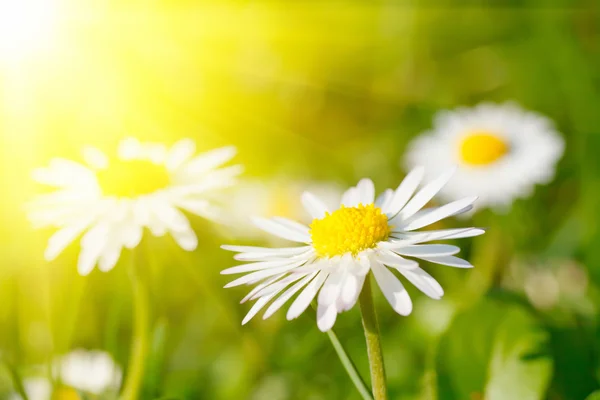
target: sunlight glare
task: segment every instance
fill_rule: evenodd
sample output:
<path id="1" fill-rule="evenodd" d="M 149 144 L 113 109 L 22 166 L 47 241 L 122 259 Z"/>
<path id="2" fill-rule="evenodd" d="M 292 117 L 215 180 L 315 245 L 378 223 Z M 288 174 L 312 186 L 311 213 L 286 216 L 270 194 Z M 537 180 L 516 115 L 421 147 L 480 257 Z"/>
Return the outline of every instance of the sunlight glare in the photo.
<path id="1" fill-rule="evenodd" d="M 56 0 L 0 0 L 0 60 L 19 60 L 23 57 L 48 47 L 55 32 L 58 8 Z"/>

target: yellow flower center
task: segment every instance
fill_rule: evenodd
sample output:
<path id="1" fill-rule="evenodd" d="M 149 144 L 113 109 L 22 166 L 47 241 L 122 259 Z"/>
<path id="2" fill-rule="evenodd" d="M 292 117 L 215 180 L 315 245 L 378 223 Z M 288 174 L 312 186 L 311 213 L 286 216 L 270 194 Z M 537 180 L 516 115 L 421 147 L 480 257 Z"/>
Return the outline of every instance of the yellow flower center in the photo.
<path id="1" fill-rule="evenodd" d="M 97 179 L 102 190 L 105 195 L 122 197 L 135 197 L 155 192 L 168 186 L 170 182 L 170 178 L 167 169 L 162 165 L 158 165 L 146 160 L 112 160 L 107 168 L 97 172 Z"/>
<path id="2" fill-rule="evenodd" d="M 460 158 L 464 163 L 475 166 L 479 166 L 491 164 L 505 155 L 509 150 L 509 144 L 502 138 L 492 133 L 482 131 L 484 132 L 475 132 L 470 134 L 463 139 L 460 144 Z"/>
<path id="3" fill-rule="evenodd" d="M 55 391 L 52 396 L 52 400 L 80 400 L 81 398 L 77 392 L 77 391 L 69 387 L 62 386 L 56 390 Z"/>
<path id="4" fill-rule="evenodd" d="M 331 257 L 348 253 L 355 255 L 364 250 L 375 247 L 377 243 L 388 238 L 390 231 L 387 217 L 380 209 L 373 204 L 365 205 L 360 204 L 356 207 L 342 207 L 332 213 L 327 213 L 325 217 L 313 220 L 310 226 L 310 231 L 314 247 L 319 257 Z"/>

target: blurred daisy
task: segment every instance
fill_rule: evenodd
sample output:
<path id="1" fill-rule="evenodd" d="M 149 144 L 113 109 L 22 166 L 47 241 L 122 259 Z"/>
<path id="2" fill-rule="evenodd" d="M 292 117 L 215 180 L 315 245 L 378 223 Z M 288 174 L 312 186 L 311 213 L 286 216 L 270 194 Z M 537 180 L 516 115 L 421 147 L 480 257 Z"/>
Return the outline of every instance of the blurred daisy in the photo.
<path id="1" fill-rule="evenodd" d="M 436 240 L 470 237 L 482 234 L 484 230 L 473 228 L 451 229 L 415 232 L 419 229 L 451 216 L 470 210 L 476 197 L 469 197 L 438 207 L 421 210 L 448 181 L 454 171 L 448 171 L 416 192 L 424 173 L 424 168 L 415 168 L 395 190 L 388 189 L 375 200 L 375 189 L 371 180 L 364 179 L 344 193 L 339 208 L 331 209 L 309 191 L 302 194 L 302 203 L 313 219 L 309 226 L 282 217 L 254 218 L 254 223 L 262 230 L 285 239 L 305 244 L 299 247 L 269 248 L 224 245 L 224 249 L 240 253 L 233 258 L 249 263 L 223 270 L 223 274 L 248 273 L 225 286 L 230 287 L 247 284 L 258 284 L 242 301 L 253 299 L 257 300 L 242 322 L 247 322 L 272 300 L 263 317 L 268 318 L 296 294 L 300 293 L 288 310 L 287 319 L 295 319 L 306 309 L 314 298 L 318 299 L 317 322 L 320 329 L 326 331 L 333 327 L 337 314 L 354 307 L 367 275 L 371 271 L 383 293 L 395 311 L 404 316 L 412 312 L 412 302 L 401 282 L 389 269 L 395 269 L 425 294 L 435 299 L 442 298 L 443 290 L 437 281 L 421 268 L 416 261 L 404 257 L 412 257 L 440 264 L 463 268 L 472 268 L 470 263 L 454 256 L 459 251 L 458 247 L 441 244 L 420 244 Z"/>
<path id="2" fill-rule="evenodd" d="M 36 227 L 54 227 L 59 229 L 49 240 L 44 256 L 49 261 L 56 258 L 67 246 L 83 234 L 77 269 L 81 275 L 88 275 L 97 263 L 100 271 L 110 271 L 119 259 L 122 248 L 134 248 L 139 244 L 145 227 L 154 235 L 159 237 L 169 232 L 181 248 L 190 251 L 197 247 L 197 238 L 182 210 L 213 220 L 219 216 L 210 200 L 215 191 L 232 185 L 242 168 L 238 165 L 219 168 L 236 154 L 235 148 L 227 147 L 214 150 L 195 156 L 195 143 L 190 140 L 181 140 L 170 148 L 158 143 L 142 143 L 130 137 L 119 144 L 116 158 L 110 159 L 97 148 L 86 148 L 83 153 L 85 164 L 63 159 L 53 159 L 48 167 L 37 169 L 33 175 L 36 181 L 57 188 L 54 192 L 41 196 L 30 205 L 29 218 Z"/>
<path id="3" fill-rule="evenodd" d="M 23 380 L 23 387 L 26 394 L 29 400 L 50 400 L 52 396 L 52 386 L 51 382 L 47 379 L 43 377 L 32 377 Z M 17 393 L 12 392 L 8 397 L 9 400 L 23 400 L 23 397 Z"/>
<path id="4" fill-rule="evenodd" d="M 507 208 L 515 198 L 530 196 L 535 185 L 549 182 L 554 176 L 555 167 L 564 150 L 564 142 L 549 119 L 536 113 L 524 111 L 514 104 L 508 103 L 503 105 L 481 104 L 473 108 L 460 108 L 456 110 L 439 112 L 435 119 L 433 130 L 415 139 L 409 147 L 407 155 L 407 163 L 409 168 L 419 165 L 426 165 L 429 174 L 437 174 L 454 165 L 459 166 L 455 179 L 440 192 L 445 199 L 454 200 L 476 192 L 479 196 L 478 207 L 486 206 Z"/>
<path id="5" fill-rule="evenodd" d="M 121 383 L 122 373 L 120 368 L 108 353 L 100 351 L 89 351 L 80 349 L 71 352 L 60 359 L 56 362 L 55 367 L 62 383 L 70 387 L 89 393 L 98 395 L 109 390 L 117 391 Z"/>

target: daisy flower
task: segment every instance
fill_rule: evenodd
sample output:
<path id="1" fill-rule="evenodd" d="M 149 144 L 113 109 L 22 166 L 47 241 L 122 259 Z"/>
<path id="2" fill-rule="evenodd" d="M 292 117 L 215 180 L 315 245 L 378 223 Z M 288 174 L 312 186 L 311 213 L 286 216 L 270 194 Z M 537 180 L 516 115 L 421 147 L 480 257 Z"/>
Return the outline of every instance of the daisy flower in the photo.
<path id="1" fill-rule="evenodd" d="M 43 377 L 32 377 L 23 380 L 23 385 L 25 393 L 29 400 L 51 400 L 52 396 L 52 386 L 51 382 L 47 379 Z M 8 400 L 23 400 L 23 398 L 19 393 L 14 392 L 8 395 Z"/>
<path id="2" fill-rule="evenodd" d="M 90 351 L 79 349 L 71 352 L 60 359 L 56 361 L 55 367 L 62 383 L 70 387 L 89 393 L 97 395 L 109 390 L 117 390 L 121 382 L 122 374 L 121 368 L 117 365 L 113 359 L 108 353 L 100 351 Z"/>
<path id="3" fill-rule="evenodd" d="M 268 318 L 296 294 L 300 292 L 287 311 L 288 320 L 297 318 L 317 296 L 317 325 L 323 332 L 333 327 L 337 314 L 354 307 L 367 275 L 371 272 L 386 298 L 397 313 L 408 316 L 412 310 L 412 302 L 402 283 L 391 270 L 396 270 L 425 294 L 435 299 L 442 298 L 443 290 L 437 281 L 418 265 L 414 258 L 445 265 L 462 268 L 473 267 L 470 263 L 453 255 L 460 251 L 458 247 L 442 244 L 423 244 L 434 240 L 470 237 L 482 234 L 484 230 L 473 228 L 435 230 L 421 232 L 417 230 L 448 217 L 470 210 L 477 197 L 468 197 L 439 207 L 422 209 L 449 180 L 453 171 L 446 172 L 417 191 L 424 173 L 424 168 L 417 168 L 410 172 L 396 190 L 388 189 L 375 200 L 375 189 L 371 180 L 364 179 L 343 194 L 339 208 L 332 210 L 313 194 L 306 192 L 302 195 L 302 203 L 313 219 L 309 226 L 282 217 L 254 218 L 256 226 L 269 233 L 304 245 L 296 247 L 270 248 L 226 245 L 221 248 L 239 253 L 234 258 L 248 263 L 223 270 L 223 274 L 249 273 L 224 286 L 256 285 L 243 300 L 257 300 L 242 322 L 247 322 L 272 300 L 263 317 Z"/>
<path id="4" fill-rule="evenodd" d="M 553 179 L 555 167 L 564 150 L 564 141 L 555 129 L 551 120 L 539 114 L 526 111 L 511 103 L 501 105 L 481 104 L 473 108 L 459 108 L 453 111 L 442 111 L 435 116 L 433 130 L 424 134 L 415 139 L 409 146 L 406 159 L 408 168 L 420 165 L 426 166 L 428 173 L 435 175 L 454 165 L 459 166 L 456 176 L 439 194 L 446 199 L 455 200 L 476 191 L 479 197 L 478 207 L 488 206 L 507 209 L 514 199 L 531 195 L 536 184 L 547 183 Z"/>
<path id="5" fill-rule="evenodd" d="M 44 257 L 49 261 L 56 258 L 64 249 L 81 235 L 81 250 L 78 261 L 78 270 L 81 275 L 88 275 L 97 264 L 101 271 L 110 271 L 118 260 L 123 248 L 135 248 L 141 240 L 144 228 L 148 228 L 153 235 L 161 236 L 169 232 L 181 248 L 190 251 L 197 247 L 197 238 L 182 210 L 213 220 L 218 218 L 218 213 L 210 200 L 213 192 L 232 185 L 242 168 L 238 165 L 220 168 L 235 155 L 235 148 L 227 147 L 214 150 L 195 156 L 195 143 L 187 139 L 177 142 L 170 148 L 158 143 L 142 143 L 135 139 L 129 138 L 120 142 L 113 160 L 98 149 L 89 147 L 83 151 L 84 163 L 63 159 L 53 159 L 48 167 L 35 170 L 33 176 L 36 181 L 54 187 L 54 191 L 33 201 L 29 208 L 29 218 L 36 227 L 52 227 L 58 229 L 49 240 Z"/>

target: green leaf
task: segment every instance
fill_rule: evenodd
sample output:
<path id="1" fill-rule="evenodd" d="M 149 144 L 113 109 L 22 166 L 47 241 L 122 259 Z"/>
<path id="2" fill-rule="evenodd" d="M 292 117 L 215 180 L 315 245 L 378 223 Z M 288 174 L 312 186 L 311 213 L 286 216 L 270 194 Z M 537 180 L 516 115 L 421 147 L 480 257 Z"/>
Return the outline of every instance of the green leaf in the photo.
<path id="1" fill-rule="evenodd" d="M 495 400 L 537 400 L 543 398 L 550 380 L 552 371 L 552 360 L 547 351 L 548 335 L 528 312 L 519 305 L 503 303 L 495 300 L 485 299 L 476 306 L 458 316 L 440 341 L 436 361 L 438 373 L 438 394 L 440 400 L 486 399 Z"/>
<path id="2" fill-rule="evenodd" d="M 585 400 L 600 400 L 600 390 L 597 390 L 589 395 Z"/>

